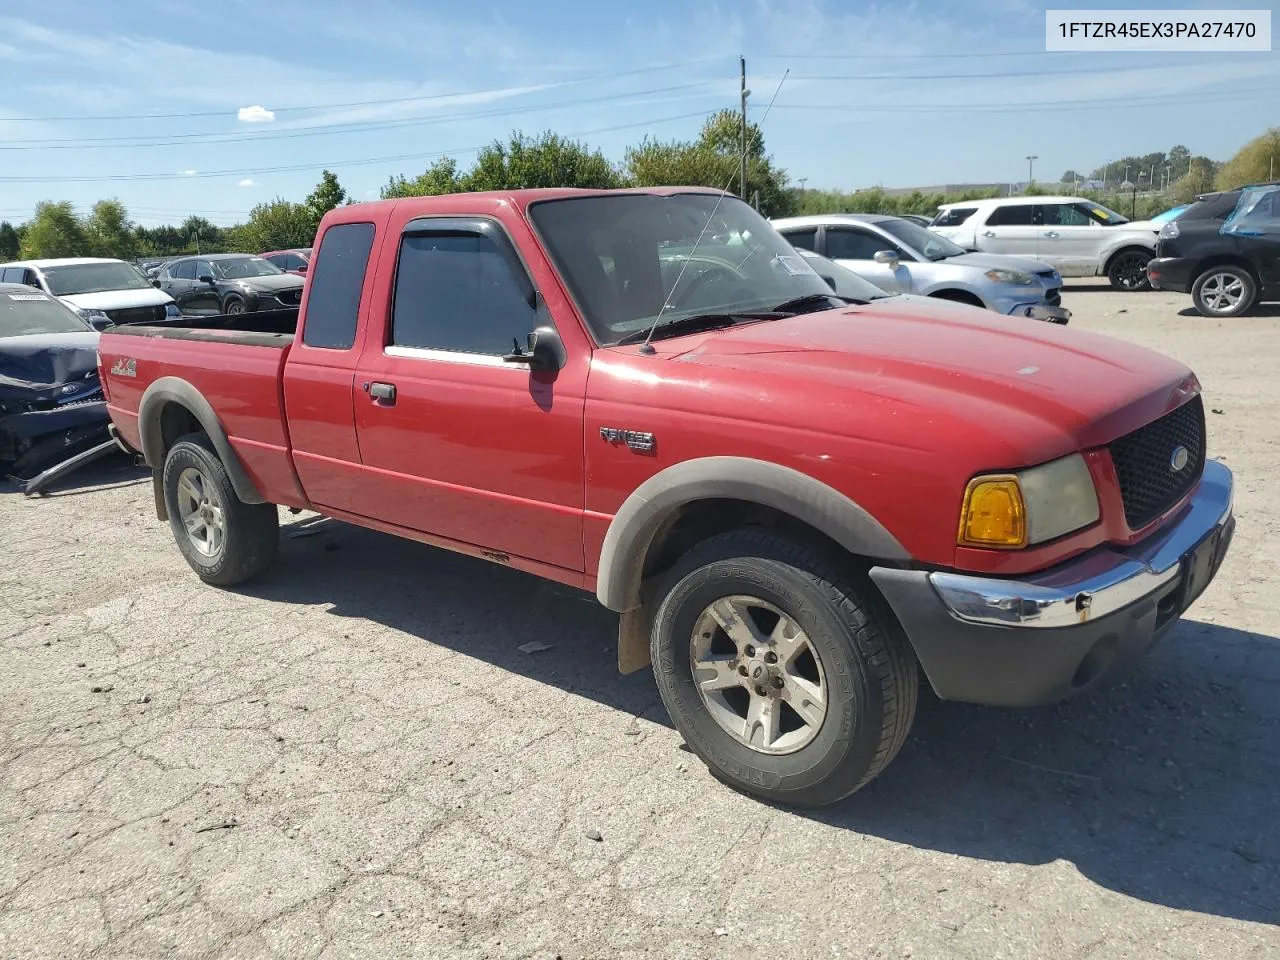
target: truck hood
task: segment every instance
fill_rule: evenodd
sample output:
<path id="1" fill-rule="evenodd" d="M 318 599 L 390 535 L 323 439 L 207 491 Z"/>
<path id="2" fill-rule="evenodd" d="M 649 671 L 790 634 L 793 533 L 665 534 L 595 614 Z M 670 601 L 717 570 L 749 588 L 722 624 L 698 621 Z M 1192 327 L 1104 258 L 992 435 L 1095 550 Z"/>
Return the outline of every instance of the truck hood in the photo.
<path id="1" fill-rule="evenodd" d="M 149 288 L 68 295 L 60 297 L 63 302 L 75 308 L 103 310 L 114 310 L 167 304 L 174 301 L 170 295 L 156 288 Z"/>
<path id="2" fill-rule="evenodd" d="M 937 262 L 943 264 L 968 266 L 984 270 L 999 269 L 1016 270 L 1033 274 L 1055 270 L 1051 265 L 1036 259 L 1006 255 L 975 252 L 954 256 Z"/>
<path id="3" fill-rule="evenodd" d="M 959 310 L 895 298 L 864 305 L 742 326 L 656 345 L 680 349 L 669 358 L 676 364 L 747 369 L 758 375 L 753 415 L 768 417 L 771 407 L 786 407 L 784 394 L 823 397 L 828 408 L 856 411 L 861 404 L 892 404 L 898 416 L 898 435 L 880 439 L 910 445 L 911 419 L 924 417 L 932 428 L 943 422 L 1003 445 L 1011 467 L 1025 466 L 1084 448 L 1103 445 L 1185 402 L 1200 387 L 1189 369 L 1172 359 L 1122 341 L 1058 325 L 996 315 L 989 311 Z M 855 414 L 846 425 L 829 419 L 821 408 L 814 411 L 826 429 L 857 435 L 862 426 Z"/>

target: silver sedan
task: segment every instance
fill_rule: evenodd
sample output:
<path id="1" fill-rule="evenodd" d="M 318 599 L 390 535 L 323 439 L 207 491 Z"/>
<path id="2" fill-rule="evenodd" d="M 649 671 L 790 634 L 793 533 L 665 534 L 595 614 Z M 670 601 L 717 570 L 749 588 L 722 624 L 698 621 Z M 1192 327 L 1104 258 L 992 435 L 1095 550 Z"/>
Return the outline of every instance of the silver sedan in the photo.
<path id="1" fill-rule="evenodd" d="M 970 252 L 914 223 L 897 217 L 853 214 L 834 214 L 776 220 L 773 225 L 796 247 L 823 254 L 889 293 L 922 295 L 985 307 L 999 313 L 1066 323 L 1070 315 L 1061 305 L 1061 276 L 1053 267 L 1033 259 Z"/>

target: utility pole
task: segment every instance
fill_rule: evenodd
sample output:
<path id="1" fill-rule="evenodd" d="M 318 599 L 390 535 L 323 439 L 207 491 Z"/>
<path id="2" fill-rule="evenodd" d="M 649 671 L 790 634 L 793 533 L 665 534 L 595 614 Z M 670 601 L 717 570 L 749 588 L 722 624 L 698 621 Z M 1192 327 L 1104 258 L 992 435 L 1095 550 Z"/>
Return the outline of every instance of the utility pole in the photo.
<path id="1" fill-rule="evenodd" d="M 739 195 L 744 201 L 747 197 L 747 100 L 750 92 L 747 88 L 746 83 L 745 56 L 740 56 L 740 130 Z"/>
<path id="2" fill-rule="evenodd" d="M 1033 169 L 1034 161 L 1038 159 L 1038 155 L 1029 155 L 1025 158 L 1028 160 L 1029 168 L 1028 185 L 1030 186 L 1034 184 Z"/>

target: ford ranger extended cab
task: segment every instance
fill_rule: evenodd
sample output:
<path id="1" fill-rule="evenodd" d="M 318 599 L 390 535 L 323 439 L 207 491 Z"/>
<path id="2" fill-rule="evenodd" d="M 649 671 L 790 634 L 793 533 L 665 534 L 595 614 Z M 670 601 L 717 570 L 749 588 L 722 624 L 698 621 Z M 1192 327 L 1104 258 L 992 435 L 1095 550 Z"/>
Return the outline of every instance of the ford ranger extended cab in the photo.
<path id="1" fill-rule="evenodd" d="M 1013 707 L 1057 701 L 1127 671 L 1213 579 L 1233 534 L 1232 474 L 1207 456 L 1200 384 L 1184 365 L 1136 346 L 1068 328 L 918 302 L 844 300 L 760 216 L 734 197 L 696 188 L 627 191 L 542 190 L 405 199 L 339 207 L 323 218 L 300 309 L 113 328 L 102 335 L 99 364 L 117 437 L 153 468 L 156 508 L 199 578 L 230 586 L 265 571 L 277 549 L 279 505 L 303 509 L 479 557 L 586 590 L 619 615 L 618 660 L 624 673 L 650 665 L 676 728 L 719 779 L 769 800 L 810 805 L 837 801 L 878 775 L 902 747 L 913 718 L 921 672 L 940 697 Z"/>

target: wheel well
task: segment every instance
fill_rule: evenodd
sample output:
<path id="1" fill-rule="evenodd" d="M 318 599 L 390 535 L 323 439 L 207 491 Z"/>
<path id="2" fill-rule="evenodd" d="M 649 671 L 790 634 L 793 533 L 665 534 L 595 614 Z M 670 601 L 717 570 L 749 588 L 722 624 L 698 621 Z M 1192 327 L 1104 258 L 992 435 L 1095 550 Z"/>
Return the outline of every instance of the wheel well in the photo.
<path id="1" fill-rule="evenodd" d="M 165 456 L 177 440 L 186 434 L 203 431 L 203 427 L 193 413 L 180 403 L 169 401 L 162 408 L 159 415 L 162 444 L 161 457 Z M 153 465 L 158 469 L 163 468 L 163 462 Z"/>
<path id="2" fill-rule="evenodd" d="M 852 556 L 834 540 L 816 528 L 776 508 L 741 500 L 727 499 L 709 499 L 690 502 L 678 508 L 659 526 L 646 552 L 641 575 L 642 581 L 648 581 L 673 566 L 682 555 L 699 543 L 716 535 L 745 527 L 764 528 L 809 544 L 827 553 L 847 558 Z M 869 569 L 869 560 L 861 563 Z"/>
<path id="3" fill-rule="evenodd" d="M 934 298 L 957 302 L 985 308 L 985 304 L 978 296 L 967 291 L 959 290 L 947 289 L 933 292 L 928 295 Z"/>
<path id="4" fill-rule="evenodd" d="M 1110 269 L 1116 258 L 1122 254 L 1133 252 L 1145 254 L 1149 257 L 1154 257 L 1154 251 L 1140 245 L 1126 245 L 1112 252 L 1108 257 L 1102 271 L 1104 275 L 1109 273 Z"/>
<path id="5" fill-rule="evenodd" d="M 1243 258 L 1233 255 L 1223 254 L 1209 257 L 1197 264 L 1194 274 L 1193 285 L 1206 272 L 1214 267 L 1233 266 L 1242 269 L 1250 275 L 1257 287 L 1260 283 L 1260 279 L 1252 264 Z"/>

